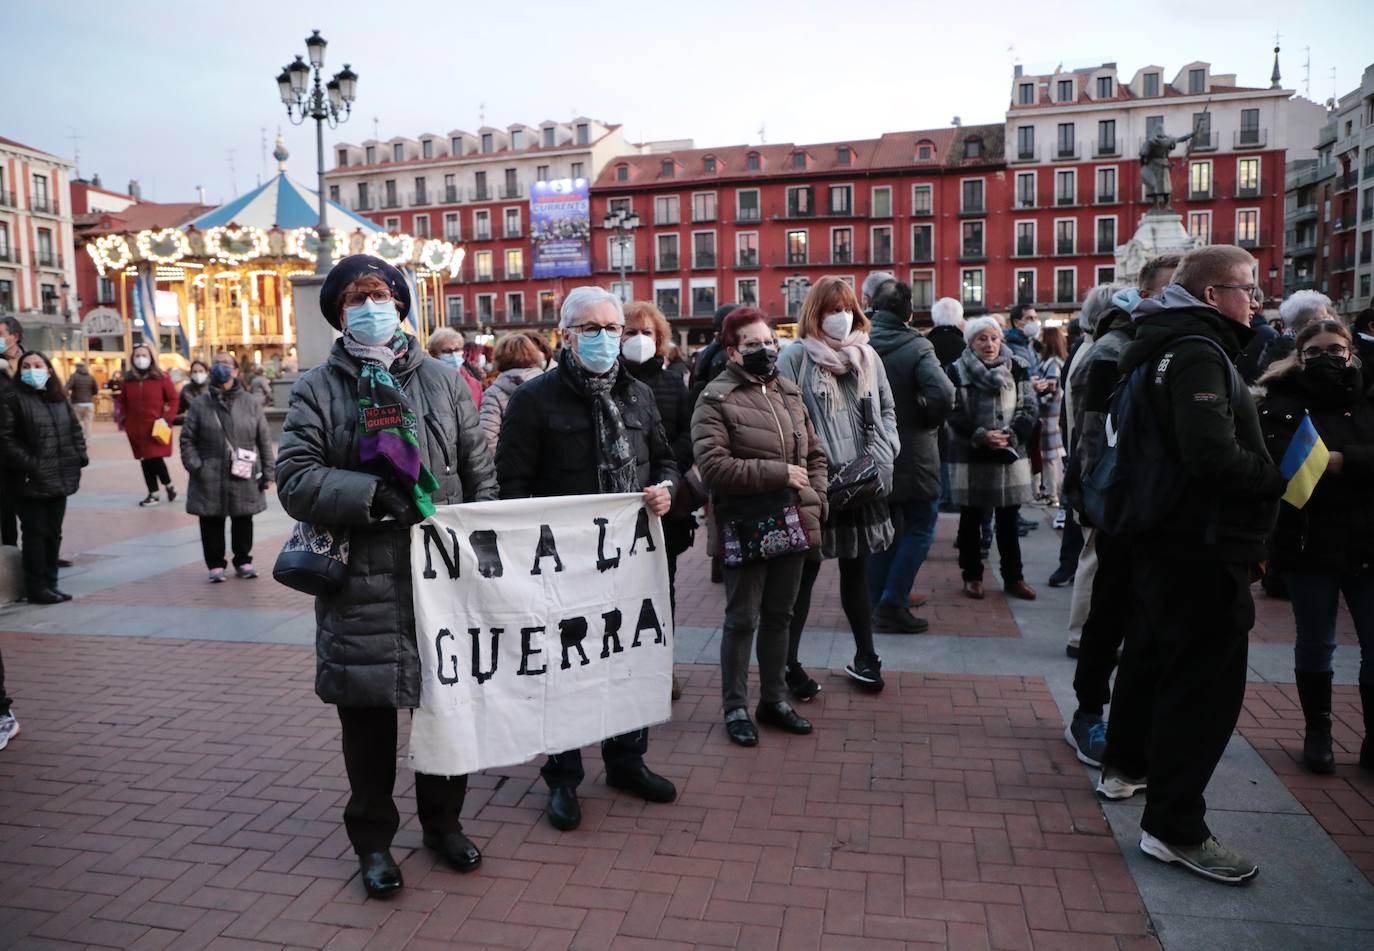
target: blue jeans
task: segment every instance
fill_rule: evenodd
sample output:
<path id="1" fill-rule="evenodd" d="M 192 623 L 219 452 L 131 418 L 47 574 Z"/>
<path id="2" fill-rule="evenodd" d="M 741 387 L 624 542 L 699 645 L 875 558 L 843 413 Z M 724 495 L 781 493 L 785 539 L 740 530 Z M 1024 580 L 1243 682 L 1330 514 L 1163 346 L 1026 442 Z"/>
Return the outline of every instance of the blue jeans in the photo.
<path id="1" fill-rule="evenodd" d="M 916 577 L 933 543 L 939 514 L 939 499 L 889 503 L 890 511 L 901 527 L 901 533 L 887 550 L 872 555 L 869 562 L 869 586 L 870 600 L 875 604 L 882 602 L 895 607 L 905 607 Z"/>
<path id="2" fill-rule="evenodd" d="M 1339 596 L 1343 594 L 1355 625 L 1361 652 L 1360 683 L 1374 682 L 1374 665 L 1366 667 L 1366 659 L 1374 660 L 1374 576 L 1341 575 L 1322 573 L 1288 572 L 1286 576 L 1296 627 L 1295 670 L 1302 673 L 1324 673 L 1332 671 L 1332 660 L 1336 645 L 1336 622 Z"/>

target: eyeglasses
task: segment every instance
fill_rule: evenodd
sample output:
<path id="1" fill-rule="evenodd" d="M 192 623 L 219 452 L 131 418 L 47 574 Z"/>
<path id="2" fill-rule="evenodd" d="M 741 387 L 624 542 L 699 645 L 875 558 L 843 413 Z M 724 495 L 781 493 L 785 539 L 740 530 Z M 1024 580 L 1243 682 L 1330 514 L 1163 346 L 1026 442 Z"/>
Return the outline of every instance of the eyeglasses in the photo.
<path id="1" fill-rule="evenodd" d="M 1350 353 L 1349 348 L 1342 344 L 1333 344 L 1324 348 L 1320 347 L 1308 347 L 1302 350 L 1301 354 L 1304 359 L 1314 359 L 1323 355 L 1327 355 L 1337 357 L 1345 357 Z"/>
<path id="2" fill-rule="evenodd" d="M 652 336 L 654 332 L 650 329 L 636 329 L 627 327 L 623 331 L 622 335 L 626 337 L 632 337 L 640 335 Z"/>
<path id="3" fill-rule="evenodd" d="M 741 346 L 738 351 L 743 355 L 745 355 L 758 352 L 765 349 L 776 351 L 778 345 L 774 342 L 770 341 Z"/>
<path id="4" fill-rule="evenodd" d="M 1220 283 L 1212 286 L 1217 287 L 1242 290 L 1246 292 L 1253 300 L 1261 300 L 1261 292 L 1258 284 L 1240 284 Z"/>
<path id="5" fill-rule="evenodd" d="M 595 339 L 603 330 L 609 337 L 619 338 L 624 330 L 623 325 L 617 324 L 603 326 L 595 324 L 581 324 L 567 328 L 572 332 L 587 340 Z"/>
<path id="6" fill-rule="evenodd" d="M 359 291 L 350 292 L 343 295 L 342 300 L 345 307 L 357 306 L 368 300 L 380 303 L 389 302 L 394 298 L 389 288 L 377 288 L 367 292 Z"/>

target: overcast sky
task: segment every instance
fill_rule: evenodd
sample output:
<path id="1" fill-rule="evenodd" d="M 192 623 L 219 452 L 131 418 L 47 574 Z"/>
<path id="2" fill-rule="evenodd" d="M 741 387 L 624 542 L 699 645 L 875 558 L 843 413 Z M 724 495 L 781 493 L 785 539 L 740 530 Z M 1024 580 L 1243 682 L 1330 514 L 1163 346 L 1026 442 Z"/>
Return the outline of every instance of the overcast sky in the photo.
<path id="1" fill-rule="evenodd" d="M 79 149 L 81 172 L 121 191 L 131 177 L 141 180 L 146 199 L 192 201 L 200 184 L 214 203 L 247 190 L 273 169 L 269 154 L 279 125 L 285 129 L 292 176 L 314 187 L 314 126 L 291 127 L 277 95 L 275 77 L 316 27 L 329 42 L 326 65 L 330 75 L 348 61 L 360 77 L 355 113 L 347 125 L 326 133 L 326 148 L 336 141 L 379 138 L 480 126 L 538 122 L 583 114 L 624 125 L 631 141 L 691 137 L 699 147 L 758 142 L 761 124 L 768 142 L 819 142 L 946 125 L 957 114 L 967 123 L 1003 121 L 1014 62 L 1035 73 L 1116 61 L 1124 79 L 1142 65 L 1159 64 L 1169 77 L 1186 62 L 1203 59 L 1244 85 L 1268 86 L 1275 30 L 1281 32 L 1283 85 L 1303 95 L 1305 48 L 1310 48 L 1310 98 L 1320 102 L 1339 92 L 1358 86 L 1364 66 L 1374 62 L 1374 2 L 1355 0 L 1211 2 L 1163 0 L 1137 20 L 1150 3 L 983 1 L 961 4 L 923 0 L 698 0 L 690 4 L 547 0 L 494 3 L 222 2 L 4 0 L 0 48 L 7 78 L 0 92 L 0 135 L 70 158 Z"/>

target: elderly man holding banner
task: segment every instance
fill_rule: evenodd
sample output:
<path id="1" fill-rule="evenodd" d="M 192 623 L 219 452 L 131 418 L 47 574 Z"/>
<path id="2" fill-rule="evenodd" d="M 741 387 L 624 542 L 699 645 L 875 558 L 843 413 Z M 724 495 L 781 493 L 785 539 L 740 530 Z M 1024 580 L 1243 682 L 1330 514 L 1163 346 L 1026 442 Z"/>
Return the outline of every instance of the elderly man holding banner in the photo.
<path id="1" fill-rule="evenodd" d="M 623 369 L 618 360 L 624 317 L 621 300 L 601 288 L 586 286 L 571 290 L 560 309 L 563 347 L 555 368 L 521 386 L 511 397 L 495 454 L 501 499 L 579 495 L 642 493 L 642 503 L 635 502 L 634 538 L 607 540 L 607 519 L 595 519 L 601 528 L 596 561 L 597 575 L 611 577 L 638 552 L 639 560 L 661 542 L 661 528 L 654 522 L 653 537 L 647 537 L 649 521 L 643 510 L 657 517 L 668 512 L 673 487 L 679 478 L 651 389 Z M 601 740 L 607 784 L 657 803 L 676 799 L 674 783 L 648 769 L 643 758 L 647 748 L 647 729 L 639 728 Z M 582 820 L 576 790 L 584 776 L 580 749 L 550 754 L 541 773 L 551 792 L 546 812 L 552 825 L 564 831 L 576 828 Z M 620 640 L 611 641 L 622 614 L 615 606 L 605 618 L 601 655 L 614 662 L 637 657 L 632 645 L 619 654 Z M 635 627 L 651 623 L 671 625 L 671 621 L 645 598 Z M 659 626 L 652 641 L 668 648 L 666 670 L 670 677 L 671 649 Z M 562 570 L 556 558 L 536 559 L 535 569 Z M 587 711 L 605 723 L 616 722 L 613 712 Z M 569 664 L 568 636 L 564 636 L 562 665 Z M 584 666 L 589 660 L 580 648 L 572 656 Z M 561 667 L 555 654 L 545 660 L 549 668 Z M 640 631 L 635 630 L 632 644 L 641 643 Z M 665 678 L 662 701 L 666 706 L 668 689 Z M 541 536 L 540 553 L 547 551 Z"/>

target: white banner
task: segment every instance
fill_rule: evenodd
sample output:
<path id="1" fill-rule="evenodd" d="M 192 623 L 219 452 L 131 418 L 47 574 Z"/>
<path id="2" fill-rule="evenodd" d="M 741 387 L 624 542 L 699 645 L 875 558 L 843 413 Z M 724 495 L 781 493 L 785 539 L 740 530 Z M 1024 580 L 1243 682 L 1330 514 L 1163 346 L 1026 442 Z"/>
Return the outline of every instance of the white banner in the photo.
<path id="1" fill-rule="evenodd" d="M 417 772 L 451 776 L 525 762 L 538 754 L 563 752 L 669 719 L 673 648 L 667 565 L 660 520 L 647 514 L 640 493 L 557 497 L 441 506 L 434 516 L 412 530 L 411 557 L 417 637 L 422 676 L 421 702 L 412 719 L 409 762 Z"/>

